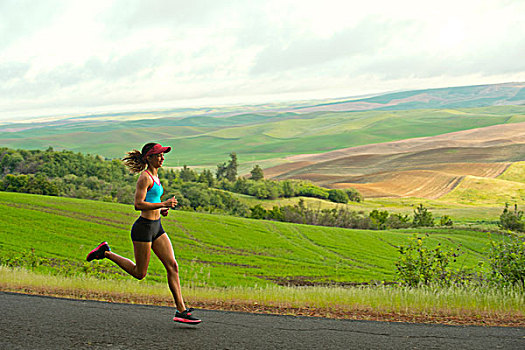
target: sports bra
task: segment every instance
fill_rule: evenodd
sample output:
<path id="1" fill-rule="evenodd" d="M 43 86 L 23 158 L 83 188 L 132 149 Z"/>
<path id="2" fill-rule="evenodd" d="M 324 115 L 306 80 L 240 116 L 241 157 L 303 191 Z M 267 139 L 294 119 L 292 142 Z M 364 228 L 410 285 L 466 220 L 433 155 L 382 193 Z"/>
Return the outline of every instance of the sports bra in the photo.
<path id="1" fill-rule="evenodd" d="M 145 201 L 151 203 L 161 203 L 161 197 L 163 193 L 163 188 L 159 181 L 158 183 L 153 176 L 147 171 L 145 172 L 152 178 L 153 182 L 152 187 L 148 188 L 146 196 Z"/>

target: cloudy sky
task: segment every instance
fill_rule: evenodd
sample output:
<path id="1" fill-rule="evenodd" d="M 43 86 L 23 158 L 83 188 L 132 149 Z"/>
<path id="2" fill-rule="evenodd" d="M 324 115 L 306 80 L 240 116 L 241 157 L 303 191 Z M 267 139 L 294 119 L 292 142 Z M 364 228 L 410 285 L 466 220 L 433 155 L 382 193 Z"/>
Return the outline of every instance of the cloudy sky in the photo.
<path id="1" fill-rule="evenodd" d="M 432 1 L 326 0 L 115 0 L 62 0 L 0 0 L 0 120 L 18 119 L 49 115 L 86 114 L 104 111 L 135 110 L 176 107 L 263 103 L 306 99 L 343 97 L 390 91 L 517 81 L 525 81 L 525 0 L 436 0 Z"/>

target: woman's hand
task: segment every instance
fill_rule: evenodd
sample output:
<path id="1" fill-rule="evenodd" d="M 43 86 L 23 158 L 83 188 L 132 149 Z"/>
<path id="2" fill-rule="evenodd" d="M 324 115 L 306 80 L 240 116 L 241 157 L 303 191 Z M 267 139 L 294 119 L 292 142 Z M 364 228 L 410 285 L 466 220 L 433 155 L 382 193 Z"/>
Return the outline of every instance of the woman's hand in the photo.
<path id="1" fill-rule="evenodd" d="M 174 208 L 178 203 L 178 202 L 174 195 L 172 198 L 170 198 L 164 202 L 162 203 L 164 207 L 169 208 Z"/>

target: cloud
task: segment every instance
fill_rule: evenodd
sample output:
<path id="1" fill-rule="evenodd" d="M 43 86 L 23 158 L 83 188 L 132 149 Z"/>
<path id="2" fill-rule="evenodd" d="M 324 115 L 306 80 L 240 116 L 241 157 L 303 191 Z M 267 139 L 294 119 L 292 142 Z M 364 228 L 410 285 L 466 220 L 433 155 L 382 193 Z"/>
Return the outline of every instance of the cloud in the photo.
<path id="1" fill-rule="evenodd" d="M 259 54 L 254 63 L 251 73 L 255 74 L 270 73 L 322 64 L 324 65 L 340 59 L 352 59 L 353 56 L 376 54 L 385 44 L 388 40 L 388 32 L 393 31 L 390 23 L 378 23 L 373 20 L 368 20 L 360 23 L 355 28 L 349 28 L 335 34 L 328 38 L 300 37 L 285 43 L 273 42 L 265 47 Z"/>
<path id="2" fill-rule="evenodd" d="M 287 96 L 334 97 L 412 87 L 431 88 L 435 84 L 482 83 L 499 79 L 510 80 L 525 79 L 525 26 L 521 23 L 525 5 L 523 1 L 471 1 L 443 0 L 430 6 L 414 0 L 383 1 L 371 0 L 365 2 L 330 0 L 211 1 L 156 0 L 28 1 L 0 1 L 0 119 L 3 112 L 47 107 L 68 110 L 73 106 L 91 108 L 134 103 L 176 103 L 187 100 L 238 102 Z"/>
<path id="3" fill-rule="evenodd" d="M 40 30 L 41 28 L 49 25 L 58 18 L 66 6 L 65 2 L 55 1 L 40 1 L 19 0 L 15 1 L 0 1 L 0 51 L 11 45 L 16 45 L 17 41 L 29 37 L 34 33 Z"/>

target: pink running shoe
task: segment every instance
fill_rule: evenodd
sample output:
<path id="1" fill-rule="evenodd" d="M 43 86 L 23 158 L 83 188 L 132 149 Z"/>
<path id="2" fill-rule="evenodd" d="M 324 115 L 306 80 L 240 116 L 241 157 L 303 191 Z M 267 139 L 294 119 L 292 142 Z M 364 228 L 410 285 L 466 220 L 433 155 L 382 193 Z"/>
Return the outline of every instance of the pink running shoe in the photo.
<path id="1" fill-rule="evenodd" d="M 102 242 L 94 249 L 88 254 L 86 259 L 88 262 L 97 259 L 104 259 L 105 257 L 105 252 L 107 251 L 111 251 L 111 250 L 107 242 Z"/>
<path id="2" fill-rule="evenodd" d="M 201 322 L 201 320 L 193 316 L 192 316 L 191 312 L 195 310 L 193 308 L 189 308 L 182 312 L 177 311 L 174 318 L 173 317 L 173 321 L 182 323 L 191 324 L 197 324 Z"/>

